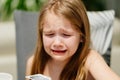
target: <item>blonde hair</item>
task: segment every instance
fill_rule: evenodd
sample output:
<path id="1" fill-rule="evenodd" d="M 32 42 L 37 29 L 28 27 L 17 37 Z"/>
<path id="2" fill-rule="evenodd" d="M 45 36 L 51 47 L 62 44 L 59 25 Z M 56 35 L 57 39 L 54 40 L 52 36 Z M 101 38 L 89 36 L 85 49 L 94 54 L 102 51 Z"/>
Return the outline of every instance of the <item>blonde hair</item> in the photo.
<path id="1" fill-rule="evenodd" d="M 46 64 L 50 57 L 45 51 L 43 47 L 42 30 L 43 29 L 42 26 L 43 25 L 46 14 L 51 11 L 55 13 L 57 15 L 61 15 L 70 21 L 81 34 L 82 32 L 81 36 L 82 38 L 82 42 L 80 42 L 79 46 L 76 52 L 72 57 L 68 63 L 66 65 L 61 73 L 60 78 L 60 80 L 85 80 L 87 74 L 84 66 L 86 59 L 86 58 L 88 54 L 90 43 L 90 30 L 88 18 L 87 16 L 85 7 L 81 0 L 49 0 L 47 4 L 43 8 L 43 9 L 40 13 L 39 19 L 38 32 L 38 38 L 36 48 L 36 50 L 33 63 L 31 74 L 36 74 L 41 73 L 42 75 Z"/>

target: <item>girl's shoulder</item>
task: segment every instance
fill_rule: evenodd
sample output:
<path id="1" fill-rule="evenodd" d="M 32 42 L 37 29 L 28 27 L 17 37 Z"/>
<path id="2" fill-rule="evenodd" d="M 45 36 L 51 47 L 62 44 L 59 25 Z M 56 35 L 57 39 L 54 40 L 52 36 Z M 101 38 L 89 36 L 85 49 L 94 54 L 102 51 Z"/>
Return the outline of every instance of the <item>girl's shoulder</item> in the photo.
<path id="1" fill-rule="evenodd" d="M 90 49 L 87 57 L 86 62 L 85 64 L 87 68 L 90 68 L 91 65 L 94 64 L 95 61 L 99 58 L 101 58 L 101 55 L 96 51 L 92 49 Z"/>
<path id="2" fill-rule="evenodd" d="M 34 56 L 33 54 L 32 56 L 28 58 L 26 66 L 26 75 L 30 75 L 32 67 Z"/>
<path id="3" fill-rule="evenodd" d="M 120 80 L 119 76 L 116 75 L 112 70 L 111 68 L 110 70 L 110 68 L 107 64 L 102 56 L 103 55 L 100 55 L 97 51 L 93 50 L 90 50 L 86 60 L 85 65 L 86 68 L 95 79 L 96 80 L 113 80 L 114 77 L 114 80 Z"/>
<path id="4" fill-rule="evenodd" d="M 89 49 L 89 53 L 86 60 L 85 65 L 85 66 L 89 73 L 88 74 L 88 78 L 91 78 L 89 79 L 94 80 L 93 77 L 95 78 L 97 76 L 94 76 L 100 72 L 100 71 L 97 70 L 100 69 L 100 66 L 105 65 L 106 65 L 104 60 L 100 54 L 96 51 L 91 49 L 90 51 Z M 99 66 L 98 67 L 98 65 L 99 65 Z"/>
<path id="5" fill-rule="evenodd" d="M 34 57 L 34 55 L 33 55 L 28 58 L 27 62 L 31 63 L 33 61 Z"/>
<path id="6" fill-rule="evenodd" d="M 93 67 L 97 67 L 98 66 L 99 69 L 99 66 L 107 66 L 107 65 L 104 59 L 100 53 L 97 52 L 96 50 L 92 50 L 92 49 L 89 52 L 88 56 L 87 57 L 85 65 L 88 70 L 92 70 L 93 69 Z M 98 66 L 98 65 L 100 65 Z"/>

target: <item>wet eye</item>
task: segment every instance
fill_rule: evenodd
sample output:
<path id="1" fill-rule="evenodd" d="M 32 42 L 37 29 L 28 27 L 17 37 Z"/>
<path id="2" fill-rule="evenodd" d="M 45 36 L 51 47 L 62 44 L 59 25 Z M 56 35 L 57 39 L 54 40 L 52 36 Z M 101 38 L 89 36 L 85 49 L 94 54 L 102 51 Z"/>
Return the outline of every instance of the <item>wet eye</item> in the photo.
<path id="1" fill-rule="evenodd" d="M 45 36 L 52 37 L 54 36 L 54 33 L 48 33 L 50 34 L 45 34 Z"/>
<path id="2" fill-rule="evenodd" d="M 61 34 L 65 37 L 70 37 L 72 35 L 68 34 Z"/>

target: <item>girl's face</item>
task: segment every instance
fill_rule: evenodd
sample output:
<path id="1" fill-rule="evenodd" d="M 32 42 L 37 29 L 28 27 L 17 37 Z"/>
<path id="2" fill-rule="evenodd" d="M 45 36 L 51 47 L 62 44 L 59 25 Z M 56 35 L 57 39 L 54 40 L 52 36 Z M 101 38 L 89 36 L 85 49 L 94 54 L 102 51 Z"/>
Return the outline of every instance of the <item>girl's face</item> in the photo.
<path id="1" fill-rule="evenodd" d="M 70 23 L 71 22 L 61 16 L 56 15 L 53 13 L 48 13 L 46 16 L 43 26 L 43 42 L 44 48 L 48 55 L 50 55 L 53 60 L 62 61 L 68 61 L 75 53 L 78 47 L 80 40 L 80 35 L 78 31 L 76 30 L 75 30 L 74 26 Z"/>

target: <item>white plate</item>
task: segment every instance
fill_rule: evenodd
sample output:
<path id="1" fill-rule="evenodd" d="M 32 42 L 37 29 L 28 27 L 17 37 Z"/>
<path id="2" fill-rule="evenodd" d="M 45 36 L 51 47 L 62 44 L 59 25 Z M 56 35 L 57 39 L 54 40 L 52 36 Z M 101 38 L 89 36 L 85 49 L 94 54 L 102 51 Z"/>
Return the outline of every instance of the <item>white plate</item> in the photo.
<path id="1" fill-rule="evenodd" d="M 40 74 L 37 74 L 33 75 L 25 76 L 25 78 L 33 80 L 51 80 L 51 78 L 47 76 Z"/>
<path id="2" fill-rule="evenodd" d="M 7 73 L 0 73 L 0 80 L 13 80 L 13 78 L 11 74 Z"/>

